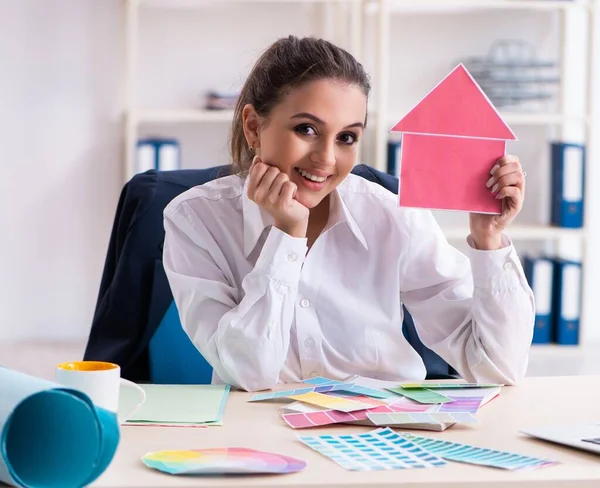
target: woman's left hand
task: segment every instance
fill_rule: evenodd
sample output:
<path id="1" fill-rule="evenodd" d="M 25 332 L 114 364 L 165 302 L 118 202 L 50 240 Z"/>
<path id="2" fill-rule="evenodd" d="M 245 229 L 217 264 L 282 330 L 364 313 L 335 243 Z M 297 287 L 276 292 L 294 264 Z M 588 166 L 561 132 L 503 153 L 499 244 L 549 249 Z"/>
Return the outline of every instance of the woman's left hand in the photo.
<path id="1" fill-rule="evenodd" d="M 525 176 L 518 158 L 511 155 L 506 155 L 498 160 L 490 172 L 491 176 L 486 185 L 497 198 L 502 200 L 502 214 L 494 215 L 475 213 L 470 213 L 470 230 L 474 245 L 478 249 L 488 250 L 501 248 L 501 234 L 519 213 L 523 205 L 525 189 Z"/>

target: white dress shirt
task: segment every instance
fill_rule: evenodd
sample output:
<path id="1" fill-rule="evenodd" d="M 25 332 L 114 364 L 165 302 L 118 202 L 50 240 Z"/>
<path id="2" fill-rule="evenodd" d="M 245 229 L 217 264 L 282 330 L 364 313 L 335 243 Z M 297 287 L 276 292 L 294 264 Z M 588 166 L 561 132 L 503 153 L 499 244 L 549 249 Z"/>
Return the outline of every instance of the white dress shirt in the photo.
<path id="1" fill-rule="evenodd" d="M 329 223 L 308 252 L 307 238 L 294 238 L 272 226 L 272 217 L 248 198 L 244 179 L 230 175 L 190 189 L 173 200 L 165 210 L 165 238 L 163 262 L 185 332 L 214 369 L 213 380 L 251 391 L 270 388 L 279 382 L 297 382 L 317 375 L 342 380 L 354 375 L 384 380 L 422 380 L 426 374 L 424 363 L 402 334 L 403 303 L 412 316 L 421 341 L 450 364 L 468 381 L 515 383 L 525 374 L 533 332 L 534 299 L 517 255 L 509 239 L 503 235 L 503 249 L 491 251 L 469 249 L 468 258 L 448 243 L 430 211 L 398 207 L 397 196 L 379 185 L 350 173 L 331 195 Z"/>

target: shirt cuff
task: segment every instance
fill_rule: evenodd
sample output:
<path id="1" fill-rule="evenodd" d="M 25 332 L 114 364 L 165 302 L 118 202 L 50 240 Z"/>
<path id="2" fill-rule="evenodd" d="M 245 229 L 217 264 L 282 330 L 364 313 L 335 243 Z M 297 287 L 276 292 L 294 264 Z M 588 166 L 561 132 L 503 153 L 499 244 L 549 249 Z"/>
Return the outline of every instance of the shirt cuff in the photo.
<path id="1" fill-rule="evenodd" d="M 302 267 L 308 249 L 307 242 L 307 238 L 299 238 L 293 237 L 286 233 L 275 227 L 271 228 L 256 263 L 256 269 L 263 271 L 270 278 L 280 282 L 287 286 L 291 286 L 297 284 L 299 280 Z"/>
<path id="2" fill-rule="evenodd" d="M 481 250 L 475 249 L 471 236 L 466 239 L 469 246 L 469 254 L 475 287 L 500 292 L 514 291 L 517 286 L 521 285 L 521 278 L 524 277 L 524 272 L 516 251 L 509 237 L 503 234 L 501 238 L 501 248 L 496 250 Z"/>

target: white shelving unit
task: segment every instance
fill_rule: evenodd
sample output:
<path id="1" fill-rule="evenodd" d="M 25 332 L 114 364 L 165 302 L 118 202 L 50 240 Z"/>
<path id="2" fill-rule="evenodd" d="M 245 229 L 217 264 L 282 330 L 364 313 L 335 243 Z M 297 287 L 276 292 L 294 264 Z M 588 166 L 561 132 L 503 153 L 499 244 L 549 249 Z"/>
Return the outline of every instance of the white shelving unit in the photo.
<path id="1" fill-rule="evenodd" d="M 583 229 L 567 229 L 538 224 L 532 225 L 512 225 L 510 235 L 514 241 L 536 241 L 550 244 L 559 250 L 564 243 L 580 245 L 585 270 L 600 269 L 600 255 L 585 251 L 600 246 L 600 216 L 595 216 L 592 209 L 600 208 L 600 196 L 595 188 L 600 181 L 600 130 L 598 89 L 600 84 L 599 72 L 600 44 L 600 0 L 125 0 L 126 49 L 125 154 L 124 177 L 128 181 L 134 174 L 134 153 L 140 125 L 225 124 L 231 123 L 233 112 L 186 109 L 146 110 L 136 106 L 135 102 L 139 81 L 137 76 L 140 9 L 197 9 L 226 4 L 251 4 L 264 9 L 275 3 L 295 4 L 301 6 L 319 6 L 315 11 L 324 27 L 321 35 L 346 47 L 362 61 L 366 44 L 373 43 L 375 47 L 375 71 L 371 72 L 375 98 L 370 101 L 369 126 L 374 142 L 372 151 L 361 158 L 381 170 L 386 170 L 387 142 L 390 136 L 389 129 L 405 114 L 390 104 L 390 66 L 392 54 L 390 36 L 394 23 L 404 15 L 450 14 L 467 16 L 485 11 L 540 12 L 555 12 L 560 18 L 560 65 L 562 82 L 571 80 L 567 43 L 572 27 L 572 16 L 585 15 L 589 33 L 587 42 L 586 69 L 587 86 L 580 89 L 586 93 L 586 110 L 581 113 L 572 109 L 566 88 L 562 88 L 557 110 L 549 113 L 529 113 L 507 112 L 501 114 L 507 123 L 516 128 L 529 126 L 552 128 L 558 137 L 567 137 L 573 127 L 583 134 L 581 142 L 586 143 L 587 157 L 585 199 L 585 225 Z M 589 337 L 600 341 L 600 325 L 597 332 L 591 333 L 593 322 L 600 319 L 600 301 L 593 296 L 593 275 L 584 271 L 583 296 L 580 339 L 582 344 L 587 343 Z M 463 240 L 468 233 L 467 226 L 441 226 L 449 240 Z M 376 22 L 375 39 L 367 39 L 365 25 Z M 230 31 L 223 34 L 231 37 Z"/>
<path id="2" fill-rule="evenodd" d="M 363 0 L 124 0 L 125 8 L 125 38 L 126 42 L 125 59 L 125 104 L 124 125 L 125 129 L 124 168 L 124 180 L 128 181 L 135 173 L 135 149 L 140 126 L 144 124 L 231 123 L 234 111 L 226 110 L 222 111 L 193 109 L 183 110 L 179 109 L 153 110 L 140 109 L 135 103 L 140 81 L 137 75 L 141 9 L 159 9 L 167 11 L 177 9 L 205 9 L 227 5 L 234 9 L 236 5 L 250 4 L 267 10 L 270 5 L 283 3 L 296 5 L 300 7 L 320 6 L 321 22 L 323 26 L 321 36 L 338 42 L 359 58 L 362 46 L 362 21 L 364 13 L 363 9 L 366 4 Z M 344 16 L 344 22 L 339 22 L 340 16 Z"/>
<path id="3" fill-rule="evenodd" d="M 374 166 L 385 171 L 387 164 L 387 143 L 390 137 L 389 129 L 404 115 L 390 106 L 390 66 L 392 54 L 390 35 L 394 20 L 406 14 L 421 15 L 450 13 L 468 16 L 473 13 L 495 10 L 555 12 L 560 16 L 561 51 L 557 56 L 560 61 L 561 87 L 557 113 L 501 113 L 504 119 L 510 126 L 550 126 L 557 136 L 569 139 L 570 134 L 579 132 L 584 135 L 577 142 L 585 142 L 587 153 L 585 201 L 585 224 L 583 229 L 558 228 L 548 225 L 512 225 L 509 232 L 514 241 L 541 241 L 559 253 L 563 248 L 577 246 L 584 266 L 580 336 L 581 345 L 600 338 L 600 330 L 592 331 L 595 319 L 600 317 L 600 305 L 592 293 L 594 284 L 591 269 L 600 269 L 600 259 L 587 249 L 596 249 L 600 243 L 600 219 L 594 216 L 592 209 L 598 208 L 595 185 L 600 175 L 595 169 L 600 161 L 600 141 L 598 113 L 600 109 L 598 99 L 600 43 L 600 2 L 596 0 L 433 0 L 379 0 L 367 2 L 366 15 L 377 17 L 377 60 L 376 77 L 377 97 L 376 101 L 377 111 L 371 115 L 375 122 Z M 586 64 L 587 86 L 581 86 L 581 90 L 586 92 L 585 111 L 573 113 L 565 85 L 572 80 L 567 46 L 573 23 L 573 15 L 585 14 L 588 30 Z M 448 240 L 463 240 L 468 233 L 467 226 L 445 227 L 441 225 Z"/>

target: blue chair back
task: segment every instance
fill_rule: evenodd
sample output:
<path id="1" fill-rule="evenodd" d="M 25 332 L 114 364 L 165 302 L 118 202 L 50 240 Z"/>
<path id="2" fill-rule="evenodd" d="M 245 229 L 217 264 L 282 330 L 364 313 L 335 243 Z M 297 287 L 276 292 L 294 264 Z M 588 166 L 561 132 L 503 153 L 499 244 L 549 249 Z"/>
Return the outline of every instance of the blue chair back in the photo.
<path id="1" fill-rule="evenodd" d="M 198 351 L 182 328 L 176 305 L 172 302 L 149 344 L 149 364 L 151 381 L 156 384 L 210 384 L 212 379 L 212 367 Z"/>

